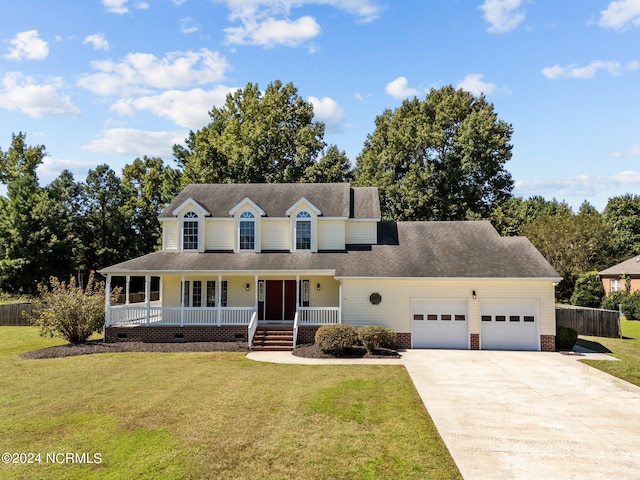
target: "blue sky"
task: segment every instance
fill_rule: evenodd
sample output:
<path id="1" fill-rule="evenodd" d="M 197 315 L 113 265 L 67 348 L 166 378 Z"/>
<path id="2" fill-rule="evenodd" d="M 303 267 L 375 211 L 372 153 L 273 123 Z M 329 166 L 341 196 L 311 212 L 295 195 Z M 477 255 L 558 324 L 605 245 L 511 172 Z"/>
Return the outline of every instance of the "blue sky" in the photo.
<path id="1" fill-rule="evenodd" d="M 640 0 L 571 0 L 464 0 L 420 1 L 360 0 L 80 0 L 4 2 L 0 37 L 0 148 L 7 150 L 12 132 L 26 131 L 28 144 L 45 144 L 49 155 L 39 170 L 40 183 L 47 184 L 66 167 L 81 181 L 89 169 L 105 162 L 118 172 L 139 155 L 156 155 L 173 165 L 171 146 L 208 123 L 208 110 L 223 103 L 226 94 L 253 81 L 263 88 L 272 80 L 293 81 L 301 96 L 314 104 L 316 117 L 327 124 L 326 142 L 339 146 L 354 162 L 377 115 L 415 95 L 424 98 L 429 89 L 451 84 L 488 97 L 501 119 L 513 124 L 513 157 L 506 167 L 516 180 L 515 195 L 565 199 L 576 208 L 585 199 L 602 210 L 610 196 L 640 192 Z"/>

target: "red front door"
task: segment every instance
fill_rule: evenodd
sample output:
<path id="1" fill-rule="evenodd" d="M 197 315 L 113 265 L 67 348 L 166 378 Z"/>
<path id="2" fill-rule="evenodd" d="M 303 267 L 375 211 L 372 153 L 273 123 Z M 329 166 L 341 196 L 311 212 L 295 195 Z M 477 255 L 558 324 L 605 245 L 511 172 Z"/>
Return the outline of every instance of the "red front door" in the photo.
<path id="1" fill-rule="evenodd" d="M 266 280 L 265 284 L 264 320 L 270 321 L 293 320 L 296 309 L 296 284 L 295 280 Z"/>

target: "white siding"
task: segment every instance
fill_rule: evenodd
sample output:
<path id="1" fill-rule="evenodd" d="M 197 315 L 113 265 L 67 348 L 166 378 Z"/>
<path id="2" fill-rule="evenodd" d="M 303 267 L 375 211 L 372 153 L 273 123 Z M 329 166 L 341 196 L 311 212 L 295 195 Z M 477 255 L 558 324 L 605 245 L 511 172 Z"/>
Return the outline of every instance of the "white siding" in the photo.
<path id="1" fill-rule="evenodd" d="M 332 277 L 326 276 L 315 276 L 311 277 L 301 276 L 300 280 L 309 280 L 310 286 L 310 307 L 339 307 L 339 282 Z M 317 287 L 320 283 L 320 289 L 318 292 Z"/>
<path id="2" fill-rule="evenodd" d="M 469 333 L 480 333 L 480 320 L 479 303 L 481 299 L 517 299 L 538 301 L 540 308 L 540 335 L 555 335 L 555 319 L 554 288 L 551 281 L 541 280 L 495 280 L 491 279 L 469 280 L 399 280 L 387 278 L 383 279 L 343 279 L 342 288 L 343 322 L 358 326 L 373 324 L 387 326 L 399 332 L 410 333 L 411 298 L 469 298 Z M 382 295 L 382 302 L 376 307 L 369 302 L 369 297 L 374 291 Z M 474 289 L 477 296 L 476 300 L 471 298 Z"/>
<path id="3" fill-rule="evenodd" d="M 163 220 L 163 250 L 179 250 L 178 225 L 178 220 Z"/>
<path id="4" fill-rule="evenodd" d="M 346 244 L 373 244 L 377 243 L 377 222 L 373 221 L 360 221 L 346 220 Z"/>
<path id="5" fill-rule="evenodd" d="M 318 250 L 341 250 L 345 248 L 345 220 L 324 220 L 319 218 L 317 223 L 318 227 Z"/>
<path id="6" fill-rule="evenodd" d="M 263 219 L 261 236 L 262 246 L 262 250 L 291 250 L 291 239 L 290 222 L 288 219 L 276 220 L 269 220 Z"/>
<path id="7" fill-rule="evenodd" d="M 206 227 L 205 246 L 205 250 L 233 250 L 234 246 L 234 223 L 232 219 L 224 220 L 215 220 L 207 219 L 205 223 Z"/>

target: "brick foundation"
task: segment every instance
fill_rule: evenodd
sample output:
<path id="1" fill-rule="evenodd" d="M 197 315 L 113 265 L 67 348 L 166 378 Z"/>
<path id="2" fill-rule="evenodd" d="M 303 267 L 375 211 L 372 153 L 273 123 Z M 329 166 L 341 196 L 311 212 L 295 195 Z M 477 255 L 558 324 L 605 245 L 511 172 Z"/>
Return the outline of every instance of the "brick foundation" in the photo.
<path id="1" fill-rule="evenodd" d="M 311 344 L 315 343 L 315 335 L 320 326 L 299 326 L 298 328 L 297 345 L 306 344 Z"/>
<path id="2" fill-rule="evenodd" d="M 555 336 L 553 335 L 541 335 L 540 337 L 541 351 L 554 351 L 556 350 L 555 343 Z"/>
<path id="3" fill-rule="evenodd" d="M 411 333 L 396 333 L 396 338 L 397 348 L 400 349 L 411 349 Z"/>
<path id="4" fill-rule="evenodd" d="M 470 349 L 473 350 L 479 350 L 480 348 L 480 335 L 478 334 L 470 334 Z"/>
<path id="5" fill-rule="evenodd" d="M 170 343 L 175 342 L 209 342 L 213 341 L 224 342 L 233 342 L 235 341 L 246 342 L 248 331 L 246 326 L 189 326 L 183 327 L 175 326 L 128 326 L 124 327 L 120 326 L 113 326 L 105 328 L 105 341 L 109 343 L 122 342 Z"/>

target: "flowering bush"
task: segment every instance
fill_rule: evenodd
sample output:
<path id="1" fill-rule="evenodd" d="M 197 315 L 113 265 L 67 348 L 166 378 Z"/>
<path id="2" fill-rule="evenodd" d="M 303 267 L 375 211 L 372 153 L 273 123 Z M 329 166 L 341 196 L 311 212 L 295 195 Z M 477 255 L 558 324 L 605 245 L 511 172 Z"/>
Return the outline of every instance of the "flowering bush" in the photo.
<path id="1" fill-rule="evenodd" d="M 75 345 L 85 342 L 92 334 L 101 330 L 105 320 L 105 287 L 103 282 L 96 282 L 93 270 L 90 275 L 85 289 L 77 285 L 76 279 L 72 277 L 68 284 L 60 281 L 55 277 L 51 277 L 49 286 L 39 285 L 39 296 L 33 303 L 33 314 L 29 317 L 33 324 L 39 327 L 41 336 L 60 337 Z M 119 293 L 114 290 L 112 297 Z"/>

